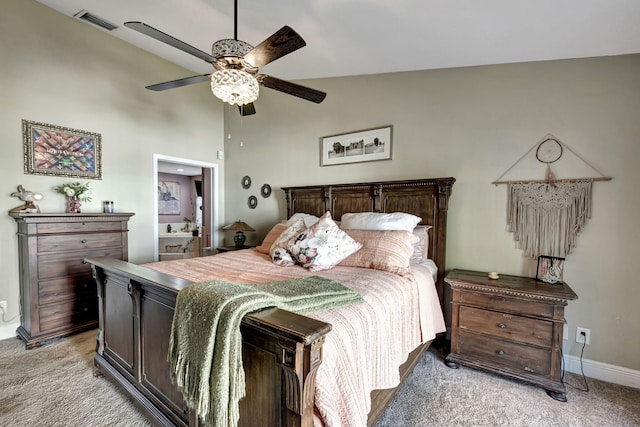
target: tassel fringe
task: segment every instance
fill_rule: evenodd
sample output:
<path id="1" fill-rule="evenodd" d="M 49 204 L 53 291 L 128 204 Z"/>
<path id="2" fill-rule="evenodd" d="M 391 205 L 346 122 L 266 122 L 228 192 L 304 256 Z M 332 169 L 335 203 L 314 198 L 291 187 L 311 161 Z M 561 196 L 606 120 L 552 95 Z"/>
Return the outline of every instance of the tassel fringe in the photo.
<path id="1" fill-rule="evenodd" d="M 513 232 L 517 248 L 524 250 L 525 256 L 536 258 L 540 255 L 547 255 L 559 257 L 566 257 L 576 245 L 577 236 L 591 216 L 592 180 L 584 180 L 576 182 L 567 182 L 559 181 L 552 184 L 530 183 L 509 183 L 508 188 L 507 213 L 507 227 L 509 232 Z"/>

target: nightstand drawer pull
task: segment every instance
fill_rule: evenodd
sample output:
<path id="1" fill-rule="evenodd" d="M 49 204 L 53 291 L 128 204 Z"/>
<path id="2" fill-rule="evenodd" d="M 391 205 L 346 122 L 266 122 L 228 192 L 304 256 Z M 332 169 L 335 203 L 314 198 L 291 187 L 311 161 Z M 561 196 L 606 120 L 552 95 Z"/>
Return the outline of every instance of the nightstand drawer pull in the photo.
<path id="1" fill-rule="evenodd" d="M 83 239 L 82 241 L 81 239 L 81 243 L 83 243 L 83 244 L 88 242 L 86 241 L 88 240 Z"/>
<path id="2" fill-rule="evenodd" d="M 503 350 L 499 350 L 498 353 L 500 355 L 504 355 L 505 354 Z"/>
<path id="3" fill-rule="evenodd" d="M 502 329 L 506 328 L 506 325 L 502 323 L 501 323 L 498 325 L 500 329 Z"/>

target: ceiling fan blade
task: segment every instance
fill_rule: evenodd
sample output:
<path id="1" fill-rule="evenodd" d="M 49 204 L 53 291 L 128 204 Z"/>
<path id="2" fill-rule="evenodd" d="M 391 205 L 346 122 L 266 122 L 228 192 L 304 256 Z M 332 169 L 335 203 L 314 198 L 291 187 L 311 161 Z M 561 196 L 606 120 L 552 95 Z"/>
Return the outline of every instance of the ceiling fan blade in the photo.
<path id="1" fill-rule="evenodd" d="M 209 63 L 213 63 L 217 60 L 213 56 L 173 37 L 142 22 L 131 21 L 123 23 L 125 26 L 169 45 L 201 59 Z"/>
<path id="2" fill-rule="evenodd" d="M 247 116 L 251 115 L 256 114 L 256 112 L 255 107 L 253 103 L 248 103 L 250 104 L 240 105 L 238 107 L 241 116 Z"/>
<path id="3" fill-rule="evenodd" d="M 288 26 L 284 26 L 245 55 L 243 61 L 254 67 L 261 67 L 273 61 L 302 47 L 306 46 L 306 42 L 302 38 L 297 32 Z"/>
<path id="4" fill-rule="evenodd" d="M 157 91 L 162 91 L 170 89 L 176 88 L 207 81 L 210 81 L 211 74 L 204 74 L 175 80 L 157 84 L 146 86 L 146 89 Z"/>
<path id="5" fill-rule="evenodd" d="M 266 87 L 307 100 L 317 103 L 321 103 L 326 97 L 326 93 L 315 89 L 310 88 L 287 81 L 266 75 L 256 75 L 256 78 L 260 84 Z"/>

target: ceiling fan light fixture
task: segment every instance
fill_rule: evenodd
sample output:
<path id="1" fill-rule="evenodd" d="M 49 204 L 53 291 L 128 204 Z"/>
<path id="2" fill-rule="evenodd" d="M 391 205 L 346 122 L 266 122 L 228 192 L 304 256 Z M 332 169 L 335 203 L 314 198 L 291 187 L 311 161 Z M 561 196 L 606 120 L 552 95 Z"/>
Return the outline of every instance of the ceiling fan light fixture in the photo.
<path id="1" fill-rule="evenodd" d="M 211 76 L 211 86 L 213 94 L 220 99 L 232 105 L 245 105 L 253 102 L 258 98 L 259 90 L 259 86 L 258 82 L 254 76 L 242 70 L 232 69 L 224 69 L 214 72 Z"/>
<path id="2" fill-rule="evenodd" d="M 231 56 L 237 57 L 241 57 L 245 55 L 253 49 L 253 46 L 241 40 L 231 39 L 223 39 L 215 42 L 212 46 L 212 55 L 217 58 Z"/>

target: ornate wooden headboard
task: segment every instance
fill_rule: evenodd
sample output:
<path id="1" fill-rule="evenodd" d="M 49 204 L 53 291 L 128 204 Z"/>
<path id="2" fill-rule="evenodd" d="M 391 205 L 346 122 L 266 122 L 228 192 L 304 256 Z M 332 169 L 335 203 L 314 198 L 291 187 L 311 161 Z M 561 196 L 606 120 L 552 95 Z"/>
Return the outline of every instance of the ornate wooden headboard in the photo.
<path id="1" fill-rule="evenodd" d="M 305 213 L 320 216 L 329 210 L 334 220 L 340 220 L 343 213 L 354 212 L 404 212 L 413 214 L 422 218 L 421 224 L 432 225 L 429 235 L 429 257 L 434 261 L 438 268 L 437 292 L 442 306 L 445 268 L 446 242 L 446 228 L 448 201 L 455 178 L 441 178 L 345 184 L 335 184 L 293 187 L 283 187 L 287 204 L 287 217 L 291 217 L 294 213 Z"/>

